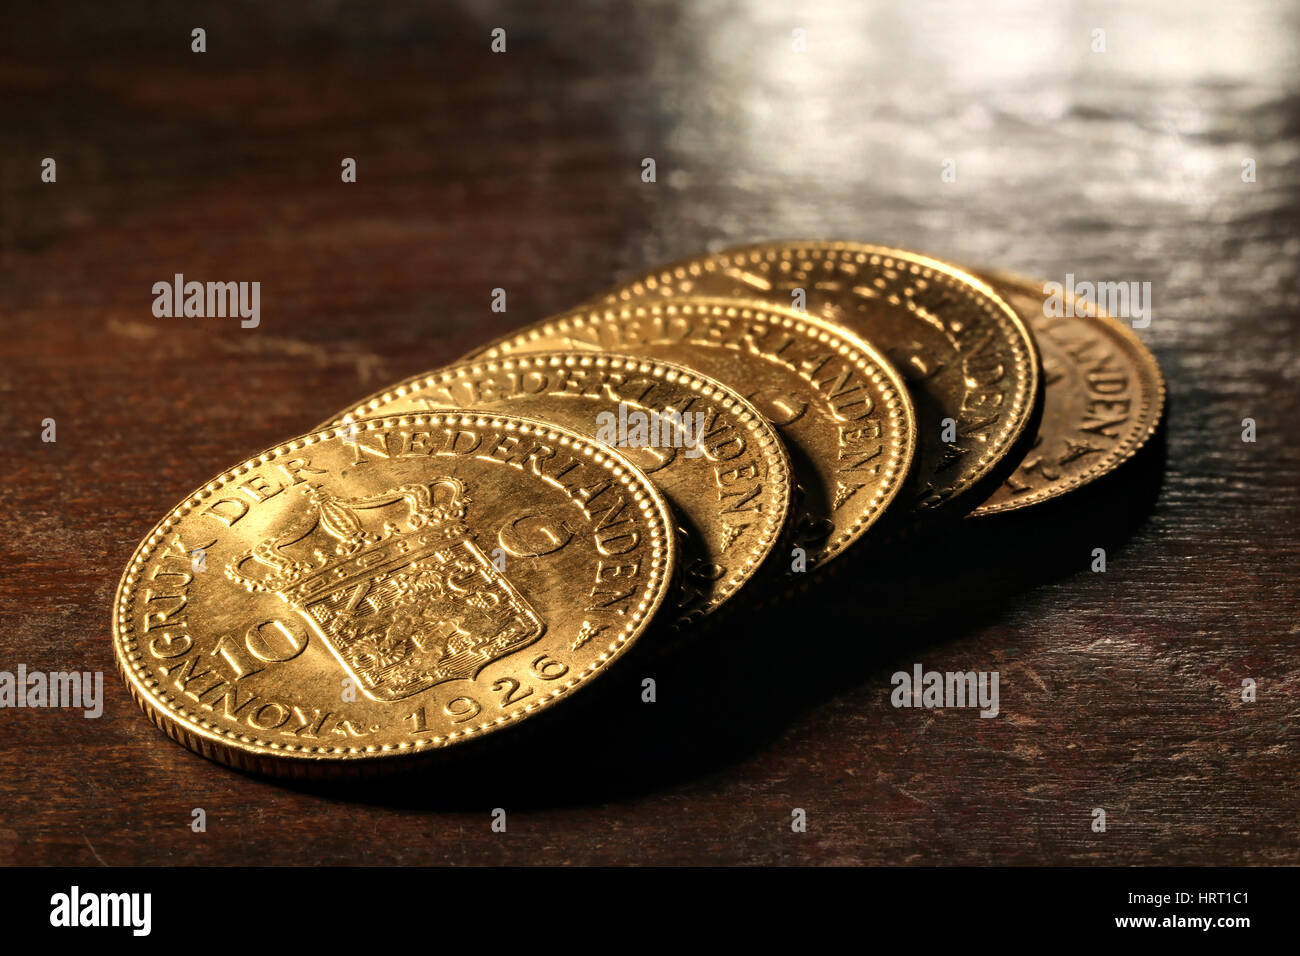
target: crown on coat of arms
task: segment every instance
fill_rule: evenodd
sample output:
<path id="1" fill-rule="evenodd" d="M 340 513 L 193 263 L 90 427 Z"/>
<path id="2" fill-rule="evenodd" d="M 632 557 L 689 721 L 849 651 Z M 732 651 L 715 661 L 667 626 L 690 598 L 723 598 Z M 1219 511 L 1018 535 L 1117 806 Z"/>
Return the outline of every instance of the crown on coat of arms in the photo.
<path id="1" fill-rule="evenodd" d="M 227 564 L 225 575 L 250 591 L 274 593 L 306 619 L 367 695 L 377 700 L 400 700 L 448 680 L 474 677 L 485 665 L 538 639 L 545 627 L 531 606 L 475 544 L 465 522 L 469 498 L 461 479 L 443 476 L 425 484 L 405 485 L 366 497 L 344 498 L 307 485 L 305 508 L 288 525 Z M 401 504 L 406 514 L 392 513 Z"/>

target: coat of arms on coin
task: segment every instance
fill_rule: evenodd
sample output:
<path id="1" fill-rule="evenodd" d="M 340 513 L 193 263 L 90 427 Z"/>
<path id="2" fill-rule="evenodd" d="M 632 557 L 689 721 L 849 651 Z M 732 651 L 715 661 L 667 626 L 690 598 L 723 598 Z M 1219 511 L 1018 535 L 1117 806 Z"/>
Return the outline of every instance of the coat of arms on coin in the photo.
<path id="1" fill-rule="evenodd" d="M 123 576 L 114 613 L 115 653 L 136 700 L 169 735 L 205 756 L 260 773 L 303 773 L 391 764 L 392 757 L 450 746 L 498 730 L 563 700 L 625 652 L 645 630 L 667 596 L 677 560 L 671 510 L 650 480 L 617 451 L 566 429 L 513 416 L 450 411 L 360 421 L 291 440 L 213 479 L 176 507 L 140 545 Z"/>

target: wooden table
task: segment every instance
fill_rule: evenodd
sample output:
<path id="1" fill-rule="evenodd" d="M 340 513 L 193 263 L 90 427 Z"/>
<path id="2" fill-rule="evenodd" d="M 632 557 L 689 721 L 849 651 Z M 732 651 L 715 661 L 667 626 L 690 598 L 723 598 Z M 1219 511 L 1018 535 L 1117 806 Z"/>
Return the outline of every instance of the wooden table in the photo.
<path id="1" fill-rule="evenodd" d="M 0 376 L 5 530 L 0 542 L 0 669 L 103 671 L 106 701 L 100 720 L 65 710 L 0 710 L 0 861 L 11 863 L 1257 863 L 1300 863 L 1297 739 L 1300 437 L 1296 305 L 1300 234 L 1300 36 L 1293 11 L 1271 2 L 1104 4 L 996 12 L 977 5 L 856 4 L 800 16 L 776 1 L 739 15 L 682 0 L 609 10 L 599 4 L 330 5 L 206 4 L 195 10 L 19 7 L 0 38 Z M 852 568 L 825 591 L 656 663 L 657 703 L 638 700 L 639 673 L 610 678 L 597 728 L 549 730 L 478 763 L 354 788 L 287 786 L 238 775 L 171 744 L 142 716 L 113 670 L 109 609 L 120 571 L 140 538 L 173 503 L 222 468 L 315 423 L 387 381 L 445 363 L 487 338 L 566 307 L 649 264 L 722 244 L 782 236 L 858 238 L 1050 278 L 1151 282 L 1154 320 L 1141 334 L 1159 357 L 1172 389 L 1167 438 L 1112 483 L 1017 519 L 950 529 L 932 546 L 903 548 L 886 569 Z M 1001 714 L 892 708 L 891 674 L 924 669 L 1000 672 Z M 261 281 L 261 321 L 155 318 L 151 286 L 178 273 L 200 280 Z M 191 53 L 191 28 L 205 28 L 207 52 Z M 357 183 L 341 183 L 342 158 L 356 159 Z M 1090 571 L 1093 547 L 1107 549 L 1106 573 Z M 41 182 L 43 158 L 56 159 L 57 182 Z M 191 832 L 192 809 L 206 810 L 207 832 Z M 506 29 L 506 53 L 491 52 L 493 28 Z M 508 811 L 506 834 L 489 827 L 496 807 Z M 793 809 L 806 810 L 807 833 L 791 832 Z M 1242 442 L 1242 419 L 1257 421 L 1258 441 Z M 507 312 L 490 311 L 495 288 L 507 290 Z"/>

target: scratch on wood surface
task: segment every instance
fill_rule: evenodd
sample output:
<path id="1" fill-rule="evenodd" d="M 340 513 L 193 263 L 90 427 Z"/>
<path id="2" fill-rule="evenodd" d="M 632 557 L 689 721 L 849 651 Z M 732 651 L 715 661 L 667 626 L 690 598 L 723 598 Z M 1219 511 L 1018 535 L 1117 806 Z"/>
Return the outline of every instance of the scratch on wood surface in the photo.
<path id="1" fill-rule="evenodd" d="M 83 832 L 83 839 L 96 861 L 98 861 L 101 866 L 108 866 L 108 864 L 103 860 L 95 849 L 88 836 Z"/>
<path id="2" fill-rule="evenodd" d="M 352 344 L 333 345 L 329 346 L 290 338 L 264 335 L 244 335 L 244 336 L 216 339 L 218 348 L 230 354 L 247 355 L 272 355 L 306 359 L 320 369 L 341 364 L 352 364 L 359 379 L 363 384 L 383 379 L 387 363 L 383 357 Z"/>

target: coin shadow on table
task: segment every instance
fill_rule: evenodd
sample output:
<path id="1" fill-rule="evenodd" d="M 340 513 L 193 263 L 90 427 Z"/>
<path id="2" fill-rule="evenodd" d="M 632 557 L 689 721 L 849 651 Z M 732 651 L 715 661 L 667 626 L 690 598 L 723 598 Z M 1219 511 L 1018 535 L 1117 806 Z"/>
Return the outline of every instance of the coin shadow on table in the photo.
<path id="1" fill-rule="evenodd" d="M 712 630 L 659 641 L 655 650 L 640 649 L 572 701 L 457 754 L 448 751 L 398 774 L 346 782 L 293 782 L 291 786 L 336 799 L 414 810 L 481 812 L 496 807 L 522 809 L 589 805 L 628 799 L 707 776 L 766 747 L 804 713 L 840 695 L 889 695 L 891 673 L 911 666 L 927 649 L 945 645 L 998 619 L 1019 593 L 1070 575 L 1090 573 L 1092 549 L 1102 547 L 1113 562 L 1152 509 L 1162 484 L 1165 450 L 1163 431 L 1127 466 L 1084 489 L 1024 511 L 953 522 L 854 560 L 816 587 L 757 613 L 738 613 Z M 655 680 L 655 702 L 643 701 L 645 677 Z"/>

